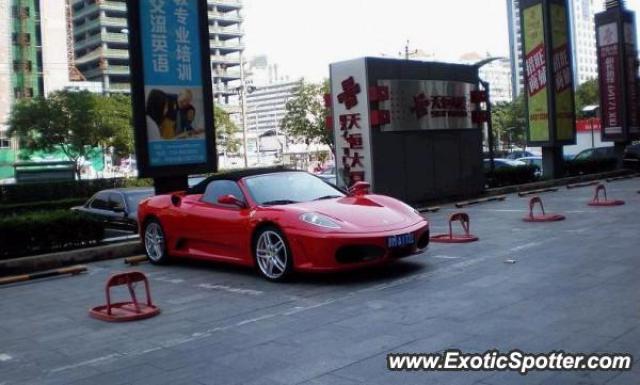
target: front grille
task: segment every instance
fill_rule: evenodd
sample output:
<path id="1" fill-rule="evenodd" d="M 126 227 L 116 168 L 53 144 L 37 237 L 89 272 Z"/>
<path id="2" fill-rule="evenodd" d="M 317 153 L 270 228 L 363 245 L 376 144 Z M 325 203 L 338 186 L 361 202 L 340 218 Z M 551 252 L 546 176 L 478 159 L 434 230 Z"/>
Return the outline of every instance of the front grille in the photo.
<path id="1" fill-rule="evenodd" d="M 335 257 L 337 262 L 345 264 L 362 262 L 375 260 L 383 257 L 385 253 L 385 249 L 381 247 L 369 245 L 351 245 L 349 246 L 344 246 L 338 249 Z"/>

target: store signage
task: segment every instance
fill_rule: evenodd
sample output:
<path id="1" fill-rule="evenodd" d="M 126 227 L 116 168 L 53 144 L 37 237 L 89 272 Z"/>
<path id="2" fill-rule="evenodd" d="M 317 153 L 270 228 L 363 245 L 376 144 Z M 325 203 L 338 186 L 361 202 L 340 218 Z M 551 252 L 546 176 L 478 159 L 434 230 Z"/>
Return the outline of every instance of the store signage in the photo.
<path id="1" fill-rule="evenodd" d="M 379 80 L 378 85 L 389 88 L 389 99 L 380 103 L 380 109 L 390 111 L 390 123 L 381 126 L 381 131 L 441 130 L 446 129 L 466 129 L 477 128 L 472 119 L 472 112 L 471 95 L 477 88 L 476 84 L 454 81 L 426 80 Z"/>

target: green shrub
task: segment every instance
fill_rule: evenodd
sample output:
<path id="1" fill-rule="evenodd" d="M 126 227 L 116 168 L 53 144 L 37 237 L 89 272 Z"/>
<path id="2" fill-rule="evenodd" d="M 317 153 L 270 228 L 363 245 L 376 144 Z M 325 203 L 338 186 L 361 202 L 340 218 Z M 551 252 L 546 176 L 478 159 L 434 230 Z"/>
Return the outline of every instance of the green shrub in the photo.
<path id="1" fill-rule="evenodd" d="M 537 169 L 535 166 L 529 165 L 524 166 L 499 168 L 495 169 L 493 173 L 489 172 L 485 174 L 487 183 L 489 187 L 500 187 L 512 185 L 523 184 L 533 182 L 537 179 L 535 174 Z"/>
<path id="2" fill-rule="evenodd" d="M 52 252 L 95 245 L 99 243 L 104 237 L 104 228 L 101 222 L 86 216 L 67 210 L 58 210 L 49 212 L 34 212 L 18 216 L 4 217 L 0 219 L 0 259 L 5 259 Z"/>
<path id="3" fill-rule="evenodd" d="M 55 201 L 66 199 L 79 198 L 87 199 L 100 190 L 114 188 L 152 186 L 152 180 L 148 179 L 126 178 L 115 178 L 113 179 L 102 179 L 62 182 L 33 183 L 5 185 L 0 185 L 0 205 L 5 205 L 36 202 Z"/>
<path id="4" fill-rule="evenodd" d="M 4 205 L 0 205 L 0 217 L 24 214 L 28 212 L 39 211 L 48 211 L 69 209 L 73 207 L 82 205 L 86 202 L 86 198 L 73 198 L 67 199 L 53 201 L 35 202 Z"/>

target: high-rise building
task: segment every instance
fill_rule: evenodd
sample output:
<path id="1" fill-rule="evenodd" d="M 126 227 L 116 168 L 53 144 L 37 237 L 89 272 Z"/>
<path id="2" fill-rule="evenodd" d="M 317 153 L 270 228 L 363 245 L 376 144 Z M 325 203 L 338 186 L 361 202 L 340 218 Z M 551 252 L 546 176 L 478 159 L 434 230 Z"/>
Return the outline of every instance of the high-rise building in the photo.
<path id="1" fill-rule="evenodd" d="M 511 69 L 510 62 L 504 58 L 496 59 L 482 66 L 479 71 L 480 78 L 490 84 L 491 100 L 492 103 L 512 102 L 513 98 L 511 80 Z M 493 57 L 497 57 L 489 53 L 484 56 L 472 51 L 461 56 L 457 61 L 463 64 L 473 64 Z"/>
<path id="2" fill-rule="evenodd" d="M 129 77 L 129 61 L 127 27 L 127 6 L 125 0 L 72 0 L 73 25 L 76 65 L 88 80 L 102 81 L 105 93 L 130 92 Z M 229 97 L 236 94 L 236 88 L 232 85 L 240 79 L 240 58 L 244 49 L 242 24 L 243 18 L 241 14 L 242 4 L 241 0 L 208 0 L 208 7 L 212 74 L 213 78 L 213 93 L 218 102 L 227 101 Z"/>
<path id="3" fill-rule="evenodd" d="M 572 40 L 574 77 L 574 84 L 581 84 L 588 80 L 597 78 L 597 63 L 595 33 L 594 15 L 603 10 L 603 0 L 568 0 L 568 16 Z M 520 30 L 521 26 L 518 0 L 507 0 L 507 6 L 512 77 L 513 94 L 518 96 L 523 88 L 524 80 L 522 64 L 522 47 Z"/>
<path id="4" fill-rule="evenodd" d="M 54 91 L 64 89 L 69 83 L 70 67 L 67 54 L 66 4 L 65 0 L 0 0 L 0 178 L 11 176 L 13 172 L 12 165 L 16 159 L 16 143 L 8 137 L 6 124 L 11 108 L 16 100 L 49 94 Z"/>

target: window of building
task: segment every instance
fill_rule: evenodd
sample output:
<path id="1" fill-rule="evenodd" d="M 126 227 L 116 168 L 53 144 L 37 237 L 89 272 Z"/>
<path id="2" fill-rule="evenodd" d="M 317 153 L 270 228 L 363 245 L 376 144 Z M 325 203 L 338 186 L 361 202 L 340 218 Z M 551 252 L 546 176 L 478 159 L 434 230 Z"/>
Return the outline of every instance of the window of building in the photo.
<path id="1" fill-rule="evenodd" d="M 14 6 L 12 8 L 12 14 L 14 18 L 26 18 L 30 17 L 30 8 L 27 6 L 22 7 Z"/>
<path id="2" fill-rule="evenodd" d="M 32 62 L 30 61 L 23 61 L 15 60 L 13 64 L 14 71 L 19 72 L 23 72 L 23 71 L 27 72 L 31 72 L 32 70 Z"/>
<path id="3" fill-rule="evenodd" d="M 30 98 L 34 96 L 33 88 L 29 87 L 25 88 L 16 88 L 18 87 L 14 88 L 14 97 L 17 99 L 26 98 Z"/>
<path id="4" fill-rule="evenodd" d="M 31 43 L 31 34 L 29 33 L 13 33 L 12 36 L 12 40 L 14 45 L 27 45 Z"/>
<path id="5" fill-rule="evenodd" d="M 11 143 L 10 139 L 2 137 L 0 137 L 0 149 L 4 149 L 11 148 Z"/>

